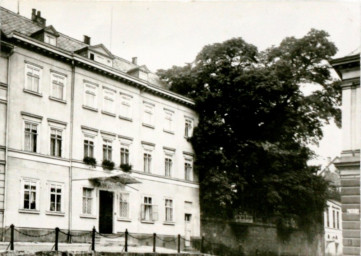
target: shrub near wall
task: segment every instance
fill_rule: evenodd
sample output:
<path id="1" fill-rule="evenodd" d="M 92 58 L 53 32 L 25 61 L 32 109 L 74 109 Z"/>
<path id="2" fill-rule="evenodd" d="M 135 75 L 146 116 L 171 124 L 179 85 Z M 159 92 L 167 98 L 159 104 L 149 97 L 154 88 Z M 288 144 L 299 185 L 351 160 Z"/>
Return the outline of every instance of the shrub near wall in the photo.
<path id="1" fill-rule="evenodd" d="M 201 227 L 205 242 L 204 243 L 204 248 L 205 252 L 212 252 L 217 255 L 224 256 L 242 255 L 249 256 L 271 256 L 275 255 L 280 256 L 314 256 L 321 255 L 321 235 L 309 243 L 304 235 L 298 232 L 293 233 L 289 241 L 284 243 L 277 238 L 277 233 L 276 228 L 272 225 L 256 223 L 251 223 L 229 222 L 211 219 L 203 219 Z"/>

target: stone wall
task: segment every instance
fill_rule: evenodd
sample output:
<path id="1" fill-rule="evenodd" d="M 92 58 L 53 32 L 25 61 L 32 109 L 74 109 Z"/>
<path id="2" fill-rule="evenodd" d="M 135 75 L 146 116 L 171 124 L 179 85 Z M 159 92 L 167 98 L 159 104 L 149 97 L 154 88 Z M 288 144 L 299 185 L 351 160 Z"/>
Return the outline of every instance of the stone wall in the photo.
<path id="1" fill-rule="evenodd" d="M 216 220 L 202 220 L 202 233 L 204 237 L 204 244 L 205 252 L 209 251 L 222 256 L 229 255 L 244 255 L 249 256 L 253 255 L 306 256 L 315 256 L 322 255 L 322 236 L 320 235 L 310 243 L 300 232 L 295 232 L 291 237 L 290 241 L 286 242 L 280 241 L 277 237 L 276 228 L 271 225 L 252 223 L 244 223 L 228 222 Z M 228 249 L 230 252 L 226 252 Z"/>

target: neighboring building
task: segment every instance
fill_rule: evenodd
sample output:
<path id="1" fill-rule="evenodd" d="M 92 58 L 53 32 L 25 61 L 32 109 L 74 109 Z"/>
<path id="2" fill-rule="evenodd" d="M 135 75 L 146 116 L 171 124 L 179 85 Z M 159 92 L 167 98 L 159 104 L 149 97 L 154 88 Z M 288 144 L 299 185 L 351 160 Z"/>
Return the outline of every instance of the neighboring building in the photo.
<path id="1" fill-rule="evenodd" d="M 327 201 L 327 207 L 324 213 L 324 256 L 337 256 L 342 255 L 342 222 L 341 218 L 342 210 L 340 200 L 340 177 L 337 169 L 334 164 L 339 158 L 337 157 L 332 160 L 329 158 L 326 166 L 322 170 L 319 174 L 321 176 L 330 183 L 329 191 L 329 195 L 331 199 Z"/>
<path id="2" fill-rule="evenodd" d="M 103 233 L 124 232 L 125 228 L 134 233 L 172 235 L 180 234 L 187 238 L 200 236 L 199 185 L 193 167 L 194 153 L 188 138 L 197 122 L 193 101 L 170 91 L 144 66 L 138 66 L 135 58 L 130 62 L 116 56 L 103 45 L 91 45 L 90 38 L 85 35 L 84 43 L 58 32 L 55 27 L 46 25 L 46 20 L 34 9 L 30 20 L 0 7 L 1 29 L 0 83 L 0 203 L 2 227 L 7 228 L 12 224 L 24 230 L 61 228 L 78 231 L 96 229 Z M 128 173 L 120 170 L 120 164 L 132 164 L 132 172 Z"/>
<path id="3" fill-rule="evenodd" d="M 341 58 L 335 59 L 330 63 L 339 75 L 342 81 L 342 137 L 343 143 L 341 156 L 335 164 L 340 171 L 341 181 L 342 224 L 343 230 L 343 255 L 360 255 L 360 157 L 361 135 L 361 112 L 360 67 L 360 56 L 359 50 L 349 55 Z"/>

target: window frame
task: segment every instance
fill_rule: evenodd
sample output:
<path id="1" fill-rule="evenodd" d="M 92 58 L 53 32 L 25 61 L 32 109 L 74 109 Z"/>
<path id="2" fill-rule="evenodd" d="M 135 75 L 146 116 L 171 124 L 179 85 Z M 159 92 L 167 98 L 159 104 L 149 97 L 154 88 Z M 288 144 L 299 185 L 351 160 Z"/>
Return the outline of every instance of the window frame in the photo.
<path id="1" fill-rule="evenodd" d="M 23 142 L 24 151 L 35 153 L 38 153 L 39 151 L 39 130 L 40 126 L 38 122 L 36 122 L 28 120 L 24 120 L 24 134 L 23 132 L 24 144 Z M 36 131 L 35 146 L 35 150 L 33 149 L 28 149 L 26 145 L 27 145 L 27 133 L 26 128 L 27 130 L 27 125 L 34 126 L 36 127 Z M 32 134 L 30 131 L 30 143 L 29 141 L 30 148 L 33 148 L 33 145 L 30 145 L 33 140 L 32 137 L 33 132 Z"/>
<path id="2" fill-rule="evenodd" d="M 64 101 L 65 101 L 66 97 L 66 89 L 67 79 L 66 75 L 63 75 L 53 71 L 51 73 L 51 77 L 50 86 L 51 94 L 50 94 L 52 98 L 58 99 Z M 58 77 L 58 79 L 63 79 L 63 85 L 62 98 L 56 96 L 54 92 L 54 81 L 56 81 Z"/>
<path id="3" fill-rule="evenodd" d="M 19 209 L 20 211 L 33 212 L 39 212 L 40 210 L 40 181 L 36 179 L 30 178 L 21 178 L 20 183 L 20 189 L 21 193 Z M 27 208 L 25 208 L 25 191 L 26 193 L 25 185 L 28 183 L 30 186 L 35 185 L 35 208 L 33 209 L 31 209 L 30 196 L 29 197 L 29 207 Z"/>
<path id="4" fill-rule="evenodd" d="M 126 118 L 128 119 L 132 119 L 132 105 L 131 100 L 132 102 L 132 97 L 124 94 L 121 94 L 120 107 L 120 117 Z"/>
<path id="5" fill-rule="evenodd" d="M 152 223 L 153 223 L 158 220 L 158 208 L 156 204 L 154 204 L 154 197 L 149 195 L 144 195 L 143 197 L 142 195 L 141 212 L 141 219 L 140 217 L 141 222 Z M 149 214 L 147 216 L 146 209 L 148 209 Z M 146 198 L 150 199 L 151 200 L 147 202 Z"/>
<path id="6" fill-rule="evenodd" d="M 63 135 L 64 129 L 63 129 L 56 127 L 52 127 L 51 125 L 50 130 L 50 155 L 56 157 L 63 157 L 64 140 L 63 137 L 64 137 Z M 60 149 L 60 155 L 58 155 L 55 153 L 56 149 L 54 152 L 52 152 L 53 146 L 52 147 L 53 135 L 53 131 L 60 132 L 61 136 L 60 141 L 60 146 L 59 151 Z M 58 141 L 57 137 L 56 139 L 55 137 L 55 141 Z"/>
<path id="7" fill-rule="evenodd" d="M 65 193 L 64 188 L 64 183 L 54 182 L 49 181 L 48 183 L 47 181 L 47 186 L 49 194 L 48 195 L 48 210 L 47 208 L 48 213 L 52 213 L 65 214 L 65 206 L 64 197 Z M 52 201 L 51 203 L 51 197 L 52 193 L 51 191 L 53 185 L 55 188 L 55 189 L 59 188 L 61 189 L 60 196 L 60 210 L 56 210 L 56 206 L 54 211 L 51 208 Z M 55 195 L 59 195 L 57 191 L 56 190 Z"/>
<path id="8" fill-rule="evenodd" d="M 44 42 L 54 46 L 56 46 L 57 42 L 56 38 L 57 39 L 55 36 L 51 35 L 48 33 L 44 33 Z M 54 43 L 51 42 L 51 40 L 54 40 Z M 48 41 L 47 39 L 48 37 Z"/>
<path id="9" fill-rule="evenodd" d="M 82 203 L 81 211 L 81 215 L 86 216 L 95 216 L 96 211 L 95 206 L 95 200 L 96 196 L 94 195 L 95 193 L 95 189 L 90 187 L 82 187 L 81 193 Z M 84 196 L 84 190 L 90 191 L 90 193 L 89 193 L 91 197 Z M 84 198 L 85 198 L 87 203 L 86 204 L 85 209 L 85 213 L 84 210 Z M 90 209 L 90 213 L 88 213 L 88 206 L 90 205 Z M 88 199 L 91 199 L 91 201 L 89 205 L 88 200 Z"/>
<path id="10" fill-rule="evenodd" d="M 187 118 L 186 116 L 185 121 L 184 137 L 187 138 L 185 139 L 191 138 L 193 134 L 193 120 L 191 118 Z"/>
<path id="11" fill-rule="evenodd" d="M 96 158 L 94 157 L 94 153 L 95 145 L 94 138 L 89 136 L 84 136 L 83 141 L 83 158 L 87 157 Z M 93 154 L 89 155 L 89 148 L 92 147 L 92 153 Z M 87 144 L 85 144 L 85 141 L 91 142 L 92 144 L 93 145 Z M 87 146 L 87 153 L 86 155 L 86 151 L 85 149 Z"/>
<path id="12" fill-rule="evenodd" d="M 40 67 L 36 65 L 28 63 L 26 63 L 25 66 L 25 72 L 24 89 L 26 90 L 37 94 L 41 94 L 41 89 L 42 71 L 42 67 Z M 28 76 L 29 70 L 31 70 L 31 74 L 30 77 L 35 77 L 35 79 L 37 75 L 38 81 L 38 85 L 37 90 L 33 90 L 33 81 L 32 83 L 30 87 L 29 88 L 28 80 Z M 34 72 L 35 71 L 39 74 L 34 74 Z"/>
<path id="13" fill-rule="evenodd" d="M 164 109 L 164 125 L 163 130 L 166 132 L 174 133 L 174 112 L 170 110 L 166 109 Z"/>
<path id="14" fill-rule="evenodd" d="M 174 215 L 174 200 L 172 198 L 168 197 L 167 196 L 164 200 L 164 205 L 165 209 L 164 214 L 165 214 L 164 218 L 164 222 L 169 223 L 173 223 L 175 222 Z M 170 209 L 170 217 L 172 218 L 168 219 L 167 216 L 168 218 L 167 209 Z M 168 204 L 167 206 L 167 201 L 170 201 L 170 207 Z"/>
<path id="15" fill-rule="evenodd" d="M 129 220 L 131 215 L 130 212 L 130 193 L 128 192 L 123 191 L 118 194 L 118 219 L 124 219 Z M 121 214 L 123 211 L 121 209 L 121 204 L 125 204 L 127 207 L 126 212 L 126 216 L 121 215 Z M 121 201 L 124 195 L 126 198 L 123 203 L 123 201 Z"/>
<path id="16" fill-rule="evenodd" d="M 143 114 L 142 121 L 144 125 L 147 125 L 153 127 L 154 125 L 154 106 L 155 108 L 154 104 L 146 102 L 144 102 L 143 105 Z M 149 119 L 149 121 L 147 117 L 148 115 Z"/>
<path id="17" fill-rule="evenodd" d="M 193 181 L 194 177 L 193 176 L 193 159 L 189 158 L 185 158 L 184 163 L 184 180 L 189 181 Z"/>
<path id="18" fill-rule="evenodd" d="M 109 89 L 104 88 L 103 91 L 103 98 L 102 96 L 103 104 L 103 111 L 105 112 L 114 114 L 115 112 L 115 98 L 116 92 L 113 91 Z M 106 108 L 106 100 L 107 100 L 111 101 L 111 105 L 109 109 Z"/>
<path id="19" fill-rule="evenodd" d="M 98 86 L 94 84 L 87 82 L 85 82 L 84 85 L 84 106 L 94 109 L 96 109 L 98 108 L 97 89 Z M 94 102 L 93 106 L 90 106 L 87 101 L 87 94 L 93 95 L 94 97 Z"/>
<path id="20" fill-rule="evenodd" d="M 109 139 L 105 138 L 103 138 L 102 151 L 102 158 L 103 162 L 105 160 L 112 161 L 113 147 L 113 141 Z M 103 156 L 107 155 L 106 156 L 106 157 Z M 110 154 L 110 158 L 109 156 Z"/>

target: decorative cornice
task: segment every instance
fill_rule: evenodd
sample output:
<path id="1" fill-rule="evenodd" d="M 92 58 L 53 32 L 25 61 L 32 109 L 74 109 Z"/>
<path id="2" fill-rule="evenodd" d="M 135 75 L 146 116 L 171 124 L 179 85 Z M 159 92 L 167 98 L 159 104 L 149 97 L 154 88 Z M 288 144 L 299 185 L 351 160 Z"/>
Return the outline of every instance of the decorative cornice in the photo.
<path id="1" fill-rule="evenodd" d="M 86 130 L 92 131 L 98 133 L 99 130 L 97 129 L 82 125 L 81 124 L 81 129 Z"/>
<path id="2" fill-rule="evenodd" d="M 41 120 L 43 119 L 43 117 L 39 115 L 34 114 L 23 111 L 21 111 L 21 115 L 24 116 L 35 118 Z"/>
<path id="3" fill-rule="evenodd" d="M 67 124 L 67 122 L 62 121 L 50 118 L 47 118 L 47 121 L 51 123 L 54 123 L 66 126 Z"/>
<path id="4" fill-rule="evenodd" d="M 141 141 L 141 144 L 151 146 L 153 146 L 154 148 L 155 144 L 154 143 L 143 141 Z"/>

